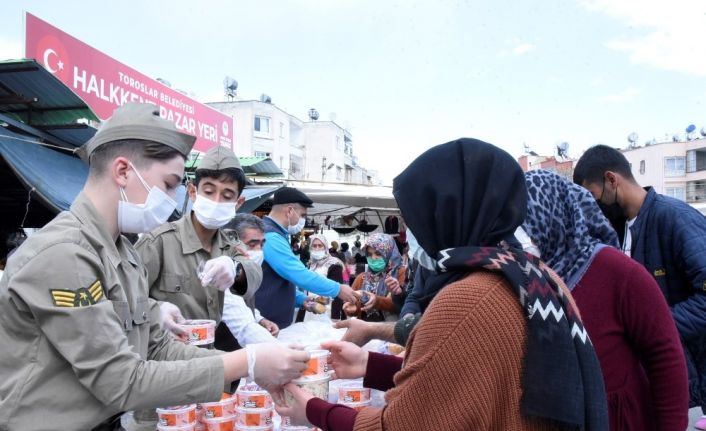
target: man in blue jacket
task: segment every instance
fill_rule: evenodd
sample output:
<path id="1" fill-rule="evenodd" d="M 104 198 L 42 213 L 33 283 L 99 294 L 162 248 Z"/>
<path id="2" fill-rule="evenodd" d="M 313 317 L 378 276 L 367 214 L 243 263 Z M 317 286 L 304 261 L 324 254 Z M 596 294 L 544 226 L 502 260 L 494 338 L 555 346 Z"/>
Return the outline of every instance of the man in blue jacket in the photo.
<path id="1" fill-rule="evenodd" d="M 590 191 L 607 217 L 619 233 L 622 251 L 644 265 L 657 281 L 669 305 L 684 347 L 689 373 L 691 406 L 706 407 L 706 217 L 684 202 L 656 193 L 652 187 L 642 188 L 633 177 L 629 163 L 622 153 L 605 145 L 599 145 L 588 149 L 576 164 L 573 180 Z"/>
<path id="2" fill-rule="evenodd" d="M 305 295 L 295 288 L 298 287 L 322 296 L 339 297 L 345 302 L 355 302 L 356 298 L 350 286 L 333 281 L 307 269 L 298 257 L 294 255 L 290 246 L 290 235 L 296 235 L 303 229 L 308 208 L 313 207 L 313 202 L 303 193 L 295 188 L 283 187 L 273 195 L 273 206 L 269 215 L 264 218 L 265 230 L 263 281 L 255 296 L 256 306 L 264 317 L 278 325 L 281 330 L 287 327 L 293 322 L 295 306 L 302 303 Z"/>

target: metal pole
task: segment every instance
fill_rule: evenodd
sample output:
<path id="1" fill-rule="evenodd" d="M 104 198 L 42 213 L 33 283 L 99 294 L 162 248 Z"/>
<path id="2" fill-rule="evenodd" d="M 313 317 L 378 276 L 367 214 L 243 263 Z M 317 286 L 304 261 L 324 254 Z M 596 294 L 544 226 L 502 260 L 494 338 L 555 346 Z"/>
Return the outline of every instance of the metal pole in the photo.
<path id="1" fill-rule="evenodd" d="M 322 175 L 321 182 L 323 183 L 325 181 L 326 167 L 326 156 L 322 157 Z"/>

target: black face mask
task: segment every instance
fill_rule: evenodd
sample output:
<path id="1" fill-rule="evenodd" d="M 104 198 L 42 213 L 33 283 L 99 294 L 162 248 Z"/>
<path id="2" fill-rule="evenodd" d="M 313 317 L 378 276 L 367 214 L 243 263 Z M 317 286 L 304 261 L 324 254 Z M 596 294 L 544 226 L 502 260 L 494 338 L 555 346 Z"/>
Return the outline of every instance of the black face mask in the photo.
<path id="1" fill-rule="evenodd" d="M 600 198 L 596 200 L 599 207 L 603 213 L 606 217 L 614 226 L 619 225 L 626 220 L 623 209 L 617 201 L 617 188 L 616 190 L 615 199 L 613 203 L 609 204 L 604 204 L 601 200 L 605 191 L 605 184 L 604 182 L 602 192 Z"/>

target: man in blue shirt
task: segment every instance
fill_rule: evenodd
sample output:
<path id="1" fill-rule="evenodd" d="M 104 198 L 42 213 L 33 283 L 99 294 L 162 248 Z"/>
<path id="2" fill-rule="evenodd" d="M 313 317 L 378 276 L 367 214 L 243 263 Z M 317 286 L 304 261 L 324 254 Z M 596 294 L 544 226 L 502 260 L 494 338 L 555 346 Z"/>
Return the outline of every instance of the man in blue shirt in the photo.
<path id="1" fill-rule="evenodd" d="M 296 304 L 303 302 L 304 294 L 297 291 L 296 286 L 322 296 L 339 297 L 345 302 L 354 302 L 356 298 L 350 286 L 335 282 L 307 269 L 292 251 L 290 245 L 290 235 L 297 235 L 304 227 L 307 209 L 313 206 L 312 200 L 299 190 L 286 186 L 274 194 L 272 211 L 264 218 L 265 228 L 265 236 L 263 272 L 263 281 L 255 297 L 256 306 L 264 317 L 276 323 L 282 330 L 292 324 Z"/>

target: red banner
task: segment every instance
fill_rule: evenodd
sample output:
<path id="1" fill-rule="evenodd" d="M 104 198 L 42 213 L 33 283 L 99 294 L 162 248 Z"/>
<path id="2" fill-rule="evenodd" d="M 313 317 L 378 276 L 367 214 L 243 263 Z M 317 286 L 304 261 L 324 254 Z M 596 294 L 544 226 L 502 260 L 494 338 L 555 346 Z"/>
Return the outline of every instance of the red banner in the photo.
<path id="1" fill-rule="evenodd" d="M 35 59 L 82 98 L 100 119 L 104 120 L 110 117 L 116 108 L 128 102 L 149 102 L 158 106 L 161 116 L 174 122 L 179 130 L 197 137 L 195 149 L 203 152 L 218 144 L 233 149 L 233 125 L 232 118 L 177 91 L 119 62 L 27 12 L 26 17 L 26 34 L 25 57 Z"/>

